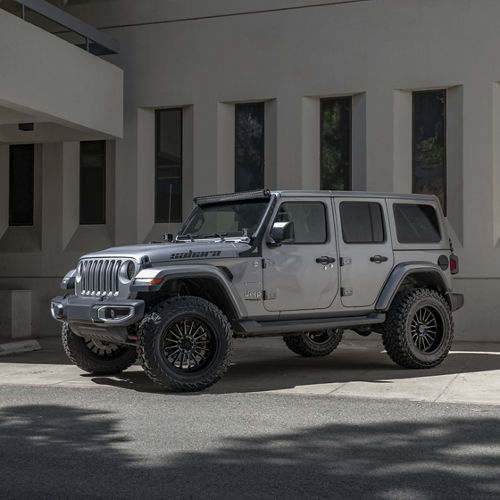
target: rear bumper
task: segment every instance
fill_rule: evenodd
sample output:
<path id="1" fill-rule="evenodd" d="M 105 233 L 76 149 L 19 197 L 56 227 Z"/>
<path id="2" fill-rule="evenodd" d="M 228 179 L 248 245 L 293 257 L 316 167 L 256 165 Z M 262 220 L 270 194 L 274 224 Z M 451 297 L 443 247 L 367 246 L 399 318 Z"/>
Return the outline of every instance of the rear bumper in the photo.
<path id="1" fill-rule="evenodd" d="M 463 294 L 457 293 L 449 293 L 447 294 L 450 305 L 452 311 L 455 311 L 463 307 L 464 303 L 464 298 Z"/>
<path id="2" fill-rule="evenodd" d="M 114 298 L 99 300 L 92 297 L 80 297 L 73 295 L 68 296 L 61 296 L 53 298 L 51 302 L 51 311 L 52 317 L 58 321 L 72 323 L 85 323 L 96 324 L 100 326 L 126 326 L 134 324 L 140 321 L 144 317 L 145 304 L 143 300 L 113 299 Z"/>

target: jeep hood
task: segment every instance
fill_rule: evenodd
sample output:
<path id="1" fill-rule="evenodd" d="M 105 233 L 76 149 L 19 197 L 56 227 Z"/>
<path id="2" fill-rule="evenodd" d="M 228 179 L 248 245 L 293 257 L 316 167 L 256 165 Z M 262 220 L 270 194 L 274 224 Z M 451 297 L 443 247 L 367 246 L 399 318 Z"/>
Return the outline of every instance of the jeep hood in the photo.
<path id="1" fill-rule="evenodd" d="M 223 241 L 198 241 L 192 241 L 172 243 L 157 243 L 116 247 L 84 255 L 80 258 L 106 258 L 110 257 L 119 258 L 132 258 L 139 261 L 147 255 L 153 265 L 172 261 L 197 260 L 232 258 L 238 257 L 240 253 L 248 250 L 252 247 L 247 243 L 243 242 Z"/>

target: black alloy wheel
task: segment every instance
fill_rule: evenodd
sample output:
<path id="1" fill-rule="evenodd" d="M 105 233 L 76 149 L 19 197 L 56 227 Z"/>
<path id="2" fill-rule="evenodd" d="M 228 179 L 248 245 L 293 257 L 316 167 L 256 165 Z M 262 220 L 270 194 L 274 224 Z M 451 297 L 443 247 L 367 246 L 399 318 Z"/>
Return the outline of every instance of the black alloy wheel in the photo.
<path id="1" fill-rule="evenodd" d="M 387 319 L 383 326 L 382 337 L 385 349 L 392 360 L 401 366 L 408 368 L 431 368 L 440 364 L 448 354 L 453 338 L 453 321 L 449 305 L 443 295 L 435 290 L 421 288 L 407 290 L 397 295 L 387 314 Z"/>
<path id="2" fill-rule="evenodd" d="M 222 377 L 228 368 L 230 359 L 232 342 L 232 331 L 225 315 L 212 303 L 202 298 L 191 296 L 180 296 L 165 301 L 158 305 L 143 321 L 138 335 L 138 349 L 143 369 L 150 379 L 167 390 L 183 392 L 204 390 Z"/>
<path id="3" fill-rule="evenodd" d="M 343 333 L 343 329 L 324 329 L 326 330 L 310 331 L 294 335 L 289 334 L 282 337 L 288 348 L 295 353 L 305 357 L 319 357 L 328 355 L 338 346 L 342 338 Z"/>

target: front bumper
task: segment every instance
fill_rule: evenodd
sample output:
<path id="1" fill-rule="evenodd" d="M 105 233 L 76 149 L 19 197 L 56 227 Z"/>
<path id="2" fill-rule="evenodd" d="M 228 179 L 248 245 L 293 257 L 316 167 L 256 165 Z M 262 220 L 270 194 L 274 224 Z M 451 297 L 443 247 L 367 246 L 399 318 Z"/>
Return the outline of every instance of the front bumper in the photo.
<path id="1" fill-rule="evenodd" d="M 463 307 L 464 303 L 464 295 L 459 293 L 448 293 L 448 298 L 450 305 L 451 311 L 455 311 Z"/>
<path id="2" fill-rule="evenodd" d="M 93 297 L 79 297 L 75 295 L 70 295 L 66 296 L 59 296 L 52 299 L 51 304 L 51 313 L 53 318 L 62 322 L 89 323 L 96 324 L 100 326 L 126 326 L 134 324 L 140 321 L 144 317 L 145 303 L 141 300 L 137 300 L 108 298 L 97 299 Z"/>

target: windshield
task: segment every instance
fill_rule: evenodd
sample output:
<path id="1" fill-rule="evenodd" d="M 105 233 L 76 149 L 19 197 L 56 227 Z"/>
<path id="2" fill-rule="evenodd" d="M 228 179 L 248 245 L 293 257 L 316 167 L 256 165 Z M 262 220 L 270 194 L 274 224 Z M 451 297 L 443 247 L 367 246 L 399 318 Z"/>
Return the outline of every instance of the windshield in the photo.
<path id="1" fill-rule="evenodd" d="M 263 217 L 269 202 L 268 200 L 243 200 L 234 202 L 220 203 L 200 206 L 196 206 L 187 221 L 182 231 L 178 234 L 178 238 L 189 238 L 228 237 L 251 237 L 258 227 Z"/>

